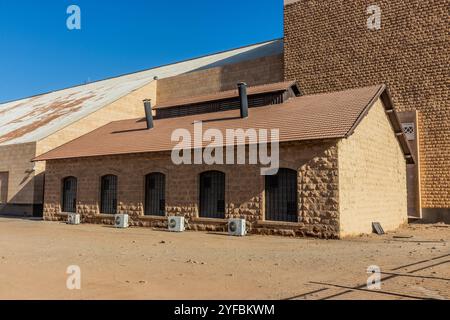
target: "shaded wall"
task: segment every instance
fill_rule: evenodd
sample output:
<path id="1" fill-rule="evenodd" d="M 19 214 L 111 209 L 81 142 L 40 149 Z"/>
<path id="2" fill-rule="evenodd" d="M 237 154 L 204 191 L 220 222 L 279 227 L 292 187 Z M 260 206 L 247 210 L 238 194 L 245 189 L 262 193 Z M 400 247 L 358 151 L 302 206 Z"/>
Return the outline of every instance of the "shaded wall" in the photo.
<path id="1" fill-rule="evenodd" d="M 233 64 L 195 71 L 173 77 L 158 80 L 158 92 L 157 96 L 158 102 L 162 102 L 175 99 L 211 93 L 226 90 L 235 89 L 238 82 L 242 81 L 246 82 L 249 86 L 271 83 L 283 81 L 283 56 L 281 54 L 268 56 Z"/>
<path id="2" fill-rule="evenodd" d="M 0 170 L 3 174 L 4 179 L 2 183 L 4 192 L 6 188 L 6 203 L 2 203 L 0 207 L 0 214 L 28 215 L 32 215 L 35 192 L 34 178 L 36 174 L 36 169 L 35 164 L 30 161 L 36 155 L 36 143 L 31 143 L 0 146 Z M 7 188 L 4 186 L 6 181 Z"/>

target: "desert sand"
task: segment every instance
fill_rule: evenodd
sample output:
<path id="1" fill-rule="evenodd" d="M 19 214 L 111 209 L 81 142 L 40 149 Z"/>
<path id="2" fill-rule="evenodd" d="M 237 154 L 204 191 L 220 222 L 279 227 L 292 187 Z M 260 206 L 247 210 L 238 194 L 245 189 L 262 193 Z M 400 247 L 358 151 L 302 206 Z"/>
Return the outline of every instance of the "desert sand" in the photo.
<path id="1" fill-rule="evenodd" d="M 57 222 L 47 222 L 27 219 L 0 218 L 0 299 L 450 299 L 450 226 L 442 224 L 427 225 L 413 224 L 382 236 L 372 235 L 339 240 L 328 240 L 251 235 L 240 238 L 218 233 L 194 232 L 174 233 L 146 228 L 115 229 L 109 226 L 83 224 L 75 226 Z M 78 265 L 81 271 L 81 290 L 69 290 L 66 286 L 68 275 L 66 271 L 69 265 Z M 368 277 L 367 268 L 372 265 L 380 266 L 382 274 L 381 289 L 369 290 L 366 286 Z"/>

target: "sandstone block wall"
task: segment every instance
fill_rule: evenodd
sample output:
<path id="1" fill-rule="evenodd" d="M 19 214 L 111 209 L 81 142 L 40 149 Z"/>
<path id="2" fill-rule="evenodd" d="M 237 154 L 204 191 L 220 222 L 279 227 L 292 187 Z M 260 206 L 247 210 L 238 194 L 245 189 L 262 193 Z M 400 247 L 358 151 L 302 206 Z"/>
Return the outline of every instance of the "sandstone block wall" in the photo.
<path id="1" fill-rule="evenodd" d="M 382 102 L 378 100 L 350 137 L 342 140 L 338 143 L 339 163 L 339 197 L 341 236 L 346 236 L 372 232 L 372 222 L 380 222 L 385 231 L 391 231 L 406 223 L 408 218 L 407 207 L 407 195 L 406 162 L 403 154 L 383 107 Z"/>
<path id="2" fill-rule="evenodd" d="M 163 172 L 166 176 L 166 215 L 182 215 L 186 217 L 188 229 L 201 230 L 226 230 L 226 220 L 202 218 L 198 217 L 199 188 L 199 173 L 209 170 L 220 170 L 226 174 L 226 189 L 225 193 L 226 211 L 226 218 L 241 217 L 248 219 L 250 231 L 269 234 L 298 235 L 307 235 L 331 238 L 339 237 L 337 150 L 336 141 L 329 142 L 319 141 L 312 143 L 291 143 L 282 145 L 280 153 L 281 167 L 298 170 L 298 223 L 289 223 L 265 221 L 264 212 L 264 177 L 260 175 L 260 167 L 256 165 L 173 165 L 169 154 L 165 153 L 140 154 L 79 159 L 53 160 L 47 162 L 44 216 L 46 220 L 63 220 L 67 218 L 61 211 L 61 182 L 64 177 L 75 176 L 78 180 L 77 210 L 82 216 L 83 222 L 102 223 L 113 223 L 113 216 L 99 213 L 100 191 L 100 178 L 106 174 L 114 174 L 118 176 L 118 213 L 129 213 L 132 225 L 160 227 L 166 227 L 166 218 L 144 216 L 144 183 L 145 175 L 152 172 Z"/>
<path id="3" fill-rule="evenodd" d="M 278 55 L 269 56 L 228 65 L 195 71 L 173 77 L 158 80 L 158 101 L 163 102 L 169 100 L 199 95 L 226 90 L 235 89 L 238 82 L 243 81 L 250 86 L 265 84 L 283 81 L 284 77 L 283 68 L 283 55 Z"/>
<path id="4" fill-rule="evenodd" d="M 309 94 L 384 83 L 389 86 L 396 109 L 400 111 L 420 110 L 421 185 L 422 205 L 426 208 L 450 208 L 450 91 L 448 86 L 450 58 L 449 52 L 450 44 L 448 33 L 449 17 L 449 2 L 444 0 L 373 0 L 322 1 L 300 0 L 285 6 L 285 46 L 284 55 L 286 80 L 297 80 L 304 93 Z M 381 9 L 381 30 L 377 31 L 368 30 L 366 22 L 369 16 L 366 12 L 368 5 L 378 4 Z"/>

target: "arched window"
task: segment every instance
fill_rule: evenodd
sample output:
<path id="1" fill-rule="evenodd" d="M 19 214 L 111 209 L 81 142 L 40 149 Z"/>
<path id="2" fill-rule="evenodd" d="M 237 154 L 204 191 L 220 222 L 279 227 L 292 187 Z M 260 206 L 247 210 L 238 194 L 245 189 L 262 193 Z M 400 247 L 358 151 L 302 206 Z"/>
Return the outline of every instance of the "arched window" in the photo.
<path id="1" fill-rule="evenodd" d="M 101 177 L 101 197 L 100 212 L 107 214 L 116 214 L 117 210 L 117 176 L 113 175 L 106 175 Z"/>
<path id="2" fill-rule="evenodd" d="M 77 178 L 73 177 L 67 177 L 62 180 L 62 211 L 65 212 L 76 212 L 77 187 Z"/>
<path id="3" fill-rule="evenodd" d="M 269 175 L 265 176 L 265 212 L 266 220 L 277 221 L 298 222 L 297 197 L 297 173 L 295 170 L 280 168 L 276 175 Z"/>
<path id="4" fill-rule="evenodd" d="M 221 172 L 217 171 L 207 171 L 200 174 L 200 194 L 199 209 L 200 207 L 199 215 L 200 217 L 215 218 L 225 218 L 225 174 Z"/>
<path id="5" fill-rule="evenodd" d="M 165 175 L 157 172 L 146 175 L 145 180 L 145 207 L 144 209 L 145 215 L 150 215 L 165 216 Z"/>

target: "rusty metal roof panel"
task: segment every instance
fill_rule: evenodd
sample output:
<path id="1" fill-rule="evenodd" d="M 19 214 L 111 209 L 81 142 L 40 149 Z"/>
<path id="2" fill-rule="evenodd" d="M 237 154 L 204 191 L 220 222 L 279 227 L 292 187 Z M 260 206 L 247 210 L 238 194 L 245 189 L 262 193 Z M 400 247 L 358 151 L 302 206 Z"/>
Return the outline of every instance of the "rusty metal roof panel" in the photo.
<path id="1" fill-rule="evenodd" d="M 266 42 L 180 62 L 130 74 L 65 89 L 6 103 L 0 104 L 0 145 L 23 143 L 37 141 L 46 137 L 70 124 L 75 122 L 126 95 L 153 81 L 154 77 L 165 78 L 196 70 L 210 68 L 246 60 L 282 53 L 282 40 L 274 40 Z"/>

